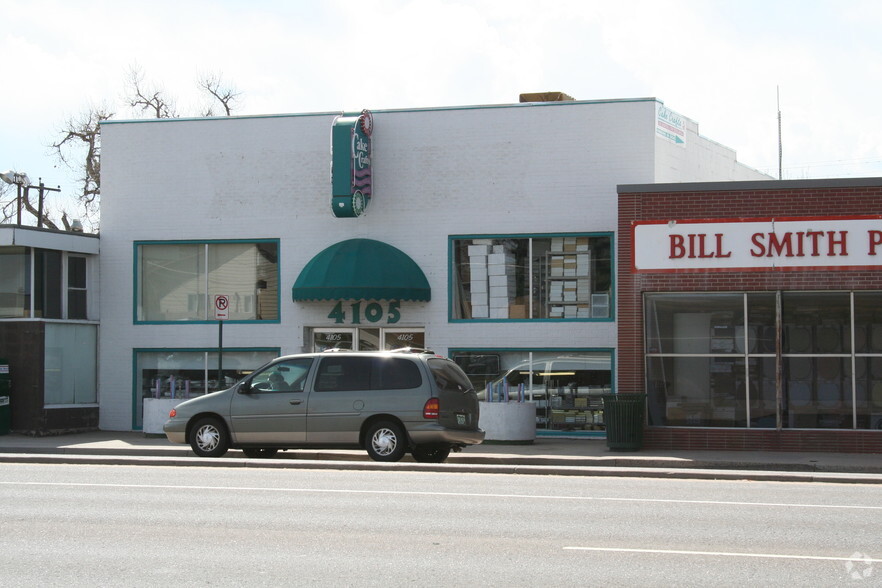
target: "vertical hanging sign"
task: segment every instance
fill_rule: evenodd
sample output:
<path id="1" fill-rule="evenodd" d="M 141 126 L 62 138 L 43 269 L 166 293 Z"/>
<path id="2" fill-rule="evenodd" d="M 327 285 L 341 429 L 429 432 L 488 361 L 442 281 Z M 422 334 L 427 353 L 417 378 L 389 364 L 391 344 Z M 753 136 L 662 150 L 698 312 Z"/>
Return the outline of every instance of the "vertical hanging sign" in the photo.
<path id="1" fill-rule="evenodd" d="M 359 217 L 364 213 L 371 199 L 372 191 L 371 135 L 373 127 L 372 114 L 367 110 L 363 110 L 359 115 L 344 114 L 335 118 L 332 127 L 332 143 L 331 147 L 332 163 L 331 181 L 332 185 L 332 210 L 334 215 L 339 218 Z"/>

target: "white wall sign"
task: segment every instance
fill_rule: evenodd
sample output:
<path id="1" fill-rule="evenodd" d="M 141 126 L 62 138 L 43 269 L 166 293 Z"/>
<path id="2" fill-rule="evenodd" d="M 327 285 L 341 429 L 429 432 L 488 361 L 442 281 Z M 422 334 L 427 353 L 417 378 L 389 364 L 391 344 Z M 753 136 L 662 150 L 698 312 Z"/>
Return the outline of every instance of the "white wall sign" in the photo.
<path id="1" fill-rule="evenodd" d="M 872 267 L 882 267 L 882 216 L 836 217 L 746 219 L 720 222 L 700 220 L 640 221 L 632 224 L 633 268 L 635 272 L 742 271 L 757 271 L 783 269 L 842 269 Z"/>
<path id="2" fill-rule="evenodd" d="M 656 104 L 656 135 L 674 143 L 678 145 L 685 146 L 685 121 L 683 117 L 659 103 Z"/>

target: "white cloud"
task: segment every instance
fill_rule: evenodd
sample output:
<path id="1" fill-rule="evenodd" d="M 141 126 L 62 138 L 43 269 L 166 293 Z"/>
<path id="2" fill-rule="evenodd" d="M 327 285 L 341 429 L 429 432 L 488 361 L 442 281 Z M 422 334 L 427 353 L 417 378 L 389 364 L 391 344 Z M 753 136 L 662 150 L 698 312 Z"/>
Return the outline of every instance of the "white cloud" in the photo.
<path id="1" fill-rule="evenodd" d="M 584 100 L 654 96 L 699 124 L 703 135 L 737 150 L 741 161 L 777 174 L 776 87 L 780 86 L 786 172 L 792 177 L 882 174 L 877 98 L 882 70 L 882 44 L 877 40 L 882 4 L 873 1 L 741 0 L 601 1 L 453 0 L 394 0 L 256 1 L 160 0 L 145 4 L 128 0 L 3 0 L 5 21 L 16 23 L 0 30 L 0 51 L 11 74 L 0 93 L 1 168 L 17 167 L 72 191 L 74 182 L 46 156 L 46 147 L 63 119 L 104 101 L 115 104 L 119 118 L 133 116 L 121 103 L 128 68 L 135 65 L 176 100 L 181 114 L 197 114 L 201 101 L 194 82 L 201 74 L 218 73 L 244 93 L 240 114 L 256 114 L 440 106 L 516 102 L 520 92 L 558 90 Z"/>

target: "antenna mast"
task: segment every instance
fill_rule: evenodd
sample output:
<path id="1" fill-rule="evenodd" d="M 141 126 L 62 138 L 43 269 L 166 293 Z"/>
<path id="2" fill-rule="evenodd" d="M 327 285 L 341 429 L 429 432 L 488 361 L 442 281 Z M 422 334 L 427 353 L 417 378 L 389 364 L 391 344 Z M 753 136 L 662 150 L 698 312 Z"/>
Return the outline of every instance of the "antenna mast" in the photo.
<path id="1" fill-rule="evenodd" d="M 782 122 L 780 104 L 780 87 L 776 86 L 777 97 L 778 115 L 778 158 L 779 180 L 783 179 L 782 178 Z"/>

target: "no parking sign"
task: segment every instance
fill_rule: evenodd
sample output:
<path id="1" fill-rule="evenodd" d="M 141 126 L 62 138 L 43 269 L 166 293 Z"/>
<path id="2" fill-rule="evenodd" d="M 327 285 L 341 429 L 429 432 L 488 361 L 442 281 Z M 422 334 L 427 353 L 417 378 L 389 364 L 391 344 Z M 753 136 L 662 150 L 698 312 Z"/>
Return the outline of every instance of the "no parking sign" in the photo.
<path id="1" fill-rule="evenodd" d="M 215 314 L 215 318 L 218 320 L 227 320 L 229 315 L 229 297 L 226 295 L 216 295 L 214 300 Z"/>

